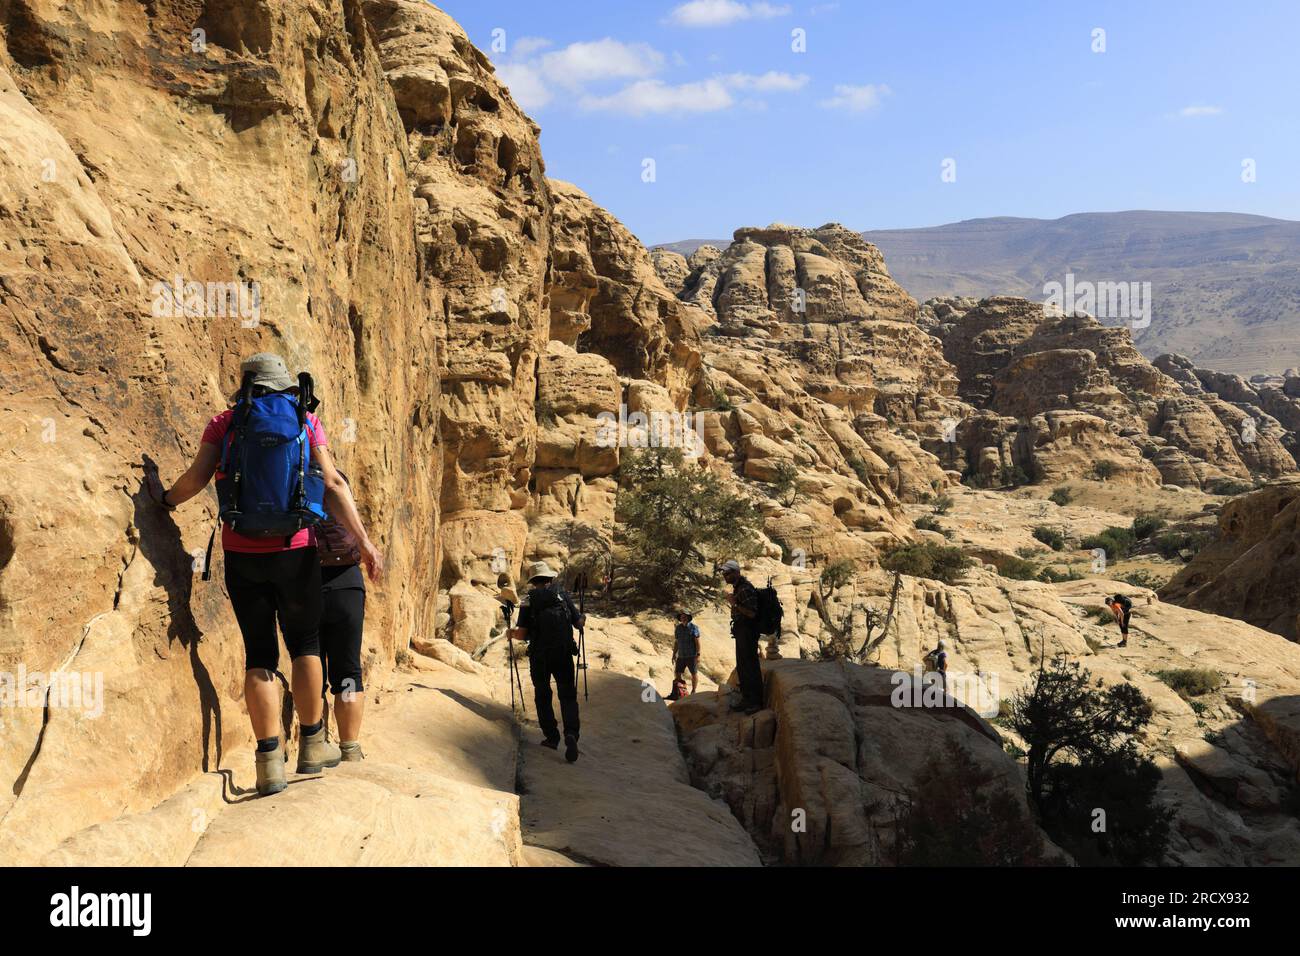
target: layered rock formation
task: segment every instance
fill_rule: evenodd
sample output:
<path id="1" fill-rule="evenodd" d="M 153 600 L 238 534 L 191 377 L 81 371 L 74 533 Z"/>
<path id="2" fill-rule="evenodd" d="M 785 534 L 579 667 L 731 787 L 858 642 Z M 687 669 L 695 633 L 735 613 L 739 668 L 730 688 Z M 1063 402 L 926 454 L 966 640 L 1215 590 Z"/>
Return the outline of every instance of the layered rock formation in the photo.
<path id="1" fill-rule="evenodd" d="M 1163 598 L 1183 606 L 1235 618 L 1295 641 L 1300 640 L 1300 499 L 1300 481 L 1294 478 L 1270 483 L 1253 492 L 1233 499 L 1221 511 L 1216 539 L 1198 552 L 1191 562 L 1160 591 Z"/>
<path id="2" fill-rule="evenodd" d="M 969 460 L 987 447 L 995 448 L 1001 464 L 1018 466 L 1032 480 L 1055 481 L 1085 473 L 1138 485 L 1166 483 L 1197 487 L 1228 479 L 1267 478 L 1296 472 L 1296 460 L 1287 450 L 1292 432 L 1260 406 L 1226 401 L 1203 389 L 1191 390 L 1152 365 L 1135 349 L 1127 329 L 1105 327 L 1084 313 L 1068 316 L 1046 314 L 1042 305 L 1021 299 L 994 297 L 972 306 L 967 298 L 927 302 L 924 321 L 943 342 L 944 354 L 956 368 L 962 397 L 980 410 L 971 423 L 957 432 Z"/>

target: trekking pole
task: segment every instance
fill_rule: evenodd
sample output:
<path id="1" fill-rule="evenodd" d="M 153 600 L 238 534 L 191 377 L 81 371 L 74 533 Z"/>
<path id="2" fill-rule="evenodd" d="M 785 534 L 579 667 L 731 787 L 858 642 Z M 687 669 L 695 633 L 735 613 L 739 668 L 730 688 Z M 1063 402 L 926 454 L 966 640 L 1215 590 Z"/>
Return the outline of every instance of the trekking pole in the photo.
<path id="1" fill-rule="evenodd" d="M 502 601 L 502 609 L 506 624 L 506 632 L 508 644 L 508 653 L 510 672 L 508 679 L 511 691 L 512 714 L 522 712 L 526 719 L 526 699 L 524 695 L 517 661 L 513 647 L 513 638 L 511 632 L 511 618 L 516 606 L 508 601 Z M 516 698 L 516 687 L 518 687 L 518 698 Z"/>
<path id="2" fill-rule="evenodd" d="M 575 580 L 575 585 L 579 598 L 579 618 L 584 621 L 579 626 L 579 656 L 577 666 L 582 673 L 584 688 L 584 701 L 589 700 L 588 670 L 586 657 L 585 640 L 585 596 L 588 584 L 588 576 L 586 572 L 580 572 Z"/>

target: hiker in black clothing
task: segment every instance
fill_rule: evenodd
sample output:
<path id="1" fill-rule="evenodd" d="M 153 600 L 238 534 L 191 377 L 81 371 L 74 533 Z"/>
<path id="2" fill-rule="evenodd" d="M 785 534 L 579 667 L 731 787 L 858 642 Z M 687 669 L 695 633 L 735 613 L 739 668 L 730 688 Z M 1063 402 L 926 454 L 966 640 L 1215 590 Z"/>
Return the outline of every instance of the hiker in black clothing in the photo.
<path id="1" fill-rule="evenodd" d="M 566 760 L 571 763 L 578 759 L 579 715 L 574 657 L 579 651 L 572 630 L 585 624 L 584 616 L 579 613 L 569 596 L 555 580 L 556 575 L 545 562 L 537 562 L 529 567 L 530 591 L 519 608 L 518 624 L 513 635 L 528 642 L 530 675 L 535 691 L 535 703 L 539 724 L 544 735 L 541 745 L 558 750 L 560 731 L 555 717 L 550 681 L 554 677 L 563 723 Z"/>
<path id="2" fill-rule="evenodd" d="M 736 658 L 742 701 L 735 709 L 742 709 L 748 714 L 755 713 L 763 707 L 764 687 L 759 656 L 758 591 L 741 573 L 739 563 L 730 559 L 720 569 L 726 583 L 732 586 L 732 592 L 726 596 L 731 609 L 731 628 L 736 647 Z"/>
<path id="3" fill-rule="evenodd" d="M 1121 640 L 1116 647 L 1126 647 L 1132 608 L 1132 602 L 1127 596 L 1116 594 L 1107 601 L 1108 606 L 1120 627 L 1121 633 Z"/>

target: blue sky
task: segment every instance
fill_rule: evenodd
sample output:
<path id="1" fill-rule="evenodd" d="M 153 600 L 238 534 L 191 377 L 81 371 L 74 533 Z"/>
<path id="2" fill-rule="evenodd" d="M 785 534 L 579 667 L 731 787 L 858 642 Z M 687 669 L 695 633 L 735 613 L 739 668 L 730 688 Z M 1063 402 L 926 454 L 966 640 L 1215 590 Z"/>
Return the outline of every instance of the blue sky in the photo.
<path id="1" fill-rule="evenodd" d="M 810 226 L 836 220 L 859 230 L 920 226 L 998 215 L 1052 218 L 1071 213 L 1131 209 L 1236 211 L 1300 220 L 1300 4 L 1294 0 L 1094 2 L 923 2 L 690 0 L 443 0 L 438 4 L 461 23 L 541 128 L 548 175 L 574 182 L 622 220 L 646 245 L 686 238 L 727 238 L 739 226 L 782 222 Z M 944 182 L 944 160 L 954 160 L 955 181 Z M 1254 161 L 1255 182 L 1242 181 L 1246 160 Z M 654 182 L 644 182 L 645 160 L 654 160 Z M 805 52 L 794 51 L 796 29 L 807 39 Z"/>

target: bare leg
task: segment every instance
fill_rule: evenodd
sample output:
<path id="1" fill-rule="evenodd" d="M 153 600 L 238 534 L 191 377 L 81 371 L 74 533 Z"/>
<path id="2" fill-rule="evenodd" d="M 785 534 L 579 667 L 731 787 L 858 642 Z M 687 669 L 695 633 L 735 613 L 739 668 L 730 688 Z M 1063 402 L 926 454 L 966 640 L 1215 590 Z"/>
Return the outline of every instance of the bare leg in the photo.
<path id="1" fill-rule="evenodd" d="M 281 736 L 280 718 L 281 696 L 273 671 L 259 668 L 246 671 L 244 687 L 244 696 L 255 738 L 260 740 Z"/>
<path id="2" fill-rule="evenodd" d="M 698 684 L 698 671 L 693 669 L 691 672 L 691 693 L 694 694 L 697 692 Z"/>
<path id="3" fill-rule="evenodd" d="M 295 706 L 300 723 L 311 726 L 321 720 L 323 708 L 322 693 L 322 670 L 320 657 L 313 654 L 306 654 L 293 660 L 291 685 Z"/>
<path id="4" fill-rule="evenodd" d="M 338 728 L 340 741 L 354 742 L 359 740 L 361 728 L 364 704 L 364 692 L 346 691 L 334 696 L 334 713 Z"/>

